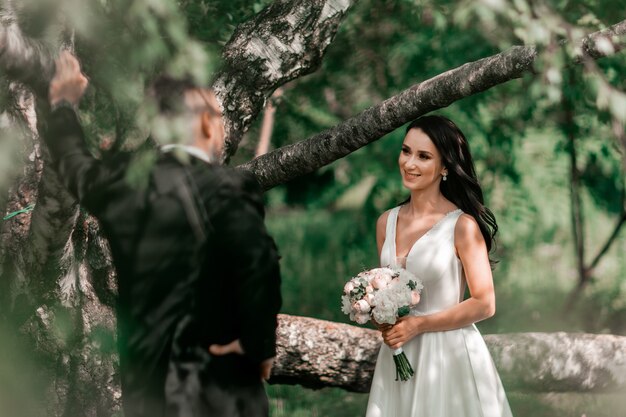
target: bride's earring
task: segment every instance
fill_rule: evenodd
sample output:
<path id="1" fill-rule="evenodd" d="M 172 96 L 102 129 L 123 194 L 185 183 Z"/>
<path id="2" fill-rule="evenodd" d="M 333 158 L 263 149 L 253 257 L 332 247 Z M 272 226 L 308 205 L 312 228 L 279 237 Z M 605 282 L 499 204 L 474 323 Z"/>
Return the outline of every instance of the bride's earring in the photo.
<path id="1" fill-rule="evenodd" d="M 443 178 L 442 178 L 444 182 L 447 181 L 447 173 L 442 174 L 443 176 Z"/>

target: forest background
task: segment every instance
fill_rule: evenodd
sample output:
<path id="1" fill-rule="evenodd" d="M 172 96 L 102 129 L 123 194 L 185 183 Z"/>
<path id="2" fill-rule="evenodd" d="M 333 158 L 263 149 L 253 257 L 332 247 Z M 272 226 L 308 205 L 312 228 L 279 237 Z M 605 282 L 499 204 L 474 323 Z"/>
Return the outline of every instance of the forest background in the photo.
<path id="1" fill-rule="evenodd" d="M 626 219 L 624 125 L 626 118 L 626 59 L 623 53 L 575 66 L 566 64 L 575 52 L 569 46 L 582 36 L 624 20 L 626 5 L 620 0 L 487 1 L 361 0 L 349 9 L 317 71 L 284 84 L 265 105 L 265 116 L 254 119 L 229 164 L 240 165 L 263 153 L 310 137 L 414 85 L 460 65 L 499 53 L 517 44 L 538 45 L 540 52 L 533 73 L 463 99 L 438 112 L 454 120 L 468 137 L 488 206 L 496 216 L 500 228 L 494 257 L 499 261 L 494 272 L 498 309 L 495 317 L 478 325 L 483 334 L 522 332 L 573 332 L 626 334 L 626 233 L 621 226 Z M 329 165 L 266 191 L 268 226 L 282 254 L 284 313 L 347 323 L 340 311 L 339 297 L 345 280 L 362 270 L 377 265 L 374 226 L 379 214 L 406 199 L 396 164 L 404 129 L 398 129 L 379 140 Z M 220 70 L 220 51 L 239 25 L 262 11 L 269 1 L 155 1 L 133 2 L 141 30 L 125 27 L 129 32 L 94 47 L 96 37 L 117 27 L 115 2 L 101 1 L 110 5 L 107 25 L 89 27 L 91 8 L 79 7 L 68 17 L 78 55 L 84 60 L 86 72 L 103 94 L 92 93 L 84 115 L 95 148 L 113 130 L 130 144 L 141 138 L 141 127 L 126 119 L 139 105 L 143 93 L 132 71 L 149 73 L 156 61 L 173 74 L 189 72 L 205 83 Z M 363 416 L 368 395 L 327 388 L 316 391 L 297 386 L 268 385 L 272 416 Z M 508 392 L 516 416 L 617 416 L 626 404 L 617 393 L 518 393 Z M 21 133 L 4 120 L 1 146 L 2 194 L 8 197 L 20 166 L 18 139 Z M 43 1 L 17 10 L 22 27 L 33 36 L 44 39 L 54 28 L 43 5 L 55 3 Z M 0 381 L 15 379 L 16 373 L 39 366 L 26 355 L 16 362 L 14 350 L 0 361 Z M 99 347 L 112 350 L 111 335 L 101 334 Z M 9 198 L 2 196 L 6 215 L 17 213 Z M 37 393 L 22 390 L 11 402 L 17 403 Z M 58 330 L 71 340 L 71 326 L 65 322 Z M 259 139 L 273 122 L 269 145 Z M 165 29 L 171 42 L 164 48 L 158 41 Z M 11 92 L 10 76 L 3 76 L 4 89 Z M 6 93 L 2 102 L 5 112 L 12 101 Z M 154 14 L 169 24 L 159 29 Z M 33 381 L 24 376 L 22 388 Z"/>

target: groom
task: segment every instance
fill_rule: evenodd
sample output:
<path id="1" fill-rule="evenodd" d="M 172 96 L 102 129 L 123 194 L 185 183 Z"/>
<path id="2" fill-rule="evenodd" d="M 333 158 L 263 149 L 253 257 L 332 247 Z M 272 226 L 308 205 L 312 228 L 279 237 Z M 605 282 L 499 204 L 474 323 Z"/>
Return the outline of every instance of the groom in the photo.
<path id="1" fill-rule="evenodd" d="M 214 164 L 224 147 L 224 125 L 216 98 L 211 91 L 165 78 L 155 85 L 154 94 L 161 113 L 184 116 L 189 130 L 178 145 L 170 145 L 159 156 L 150 174 L 147 188 L 132 188 L 127 181 L 132 154 L 118 152 L 109 158 L 95 159 L 86 148 L 82 129 L 74 109 L 78 104 L 88 84 L 75 57 L 64 51 L 57 62 L 56 74 L 50 84 L 49 99 L 53 109 L 48 117 L 44 137 L 61 180 L 88 211 L 97 217 L 110 244 L 118 279 L 118 341 L 124 412 L 126 417 L 268 416 L 268 406 L 262 380 L 269 378 L 275 350 L 276 317 L 281 304 L 279 267 L 276 247 L 265 229 L 262 194 L 253 176 Z M 180 161 L 180 155 L 186 156 L 187 164 Z"/>

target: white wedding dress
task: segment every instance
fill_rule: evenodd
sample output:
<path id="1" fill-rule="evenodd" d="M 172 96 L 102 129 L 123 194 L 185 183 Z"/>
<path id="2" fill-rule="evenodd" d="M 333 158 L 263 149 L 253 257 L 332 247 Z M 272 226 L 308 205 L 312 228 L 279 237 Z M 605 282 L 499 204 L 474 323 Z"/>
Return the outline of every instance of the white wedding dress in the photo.
<path id="1" fill-rule="evenodd" d="M 512 417 L 511 411 L 498 374 L 486 345 L 475 324 L 456 330 L 424 333 L 407 342 L 403 349 L 416 374 L 405 382 L 395 380 L 396 373 L 391 349 L 383 343 L 378 357 L 370 393 L 366 417 Z M 457 220 L 463 212 L 459 209 L 449 213 L 413 244 L 407 256 L 405 268 L 417 276 L 424 284 L 419 304 L 410 311 L 414 315 L 424 315 L 447 309 L 462 301 L 465 286 L 462 265 L 455 253 L 454 240 L 454 231 Z M 386 237 L 381 253 L 381 266 L 396 266 L 395 234 L 399 207 L 395 207 L 389 214 L 386 227 Z"/>

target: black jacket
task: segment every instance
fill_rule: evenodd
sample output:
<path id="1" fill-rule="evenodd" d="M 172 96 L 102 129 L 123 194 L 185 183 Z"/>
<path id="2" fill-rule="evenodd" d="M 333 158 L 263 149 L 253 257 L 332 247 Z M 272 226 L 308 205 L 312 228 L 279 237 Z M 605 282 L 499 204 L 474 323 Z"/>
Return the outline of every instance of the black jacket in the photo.
<path id="1" fill-rule="evenodd" d="M 81 127 L 74 112 L 65 107 L 51 113 L 44 136 L 60 178 L 86 209 L 98 219 L 110 244 L 119 284 L 118 315 L 118 330 L 123 397 L 126 411 L 145 400 L 160 403 L 170 361 L 200 360 L 194 351 L 204 355 L 209 345 L 215 343 L 224 344 L 239 338 L 247 355 L 236 364 L 224 364 L 220 367 L 237 382 L 243 378 L 238 372 L 253 374 L 258 384 L 258 363 L 275 355 L 276 316 L 281 304 L 279 267 L 277 250 L 264 225 L 264 210 L 261 190 L 252 175 L 236 170 L 205 163 L 195 158 L 188 164 L 183 164 L 169 154 L 160 155 L 151 173 L 148 185 L 142 189 L 130 187 L 127 176 L 133 155 L 124 152 L 102 160 L 95 159 L 86 148 Z M 203 223 L 207 236 L 206 244 L 200 249 L 177 190 L 190 185 L 197 203 L 204 206 L 205 216 Z M 191 184 L 183 184 L 185 176 L 191 180 Z"/>

